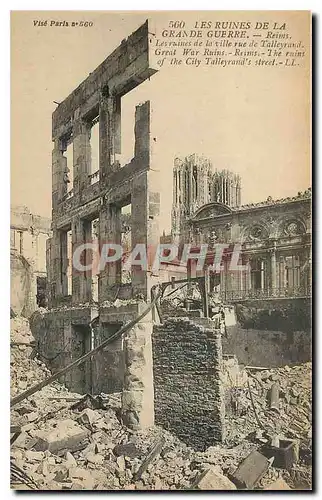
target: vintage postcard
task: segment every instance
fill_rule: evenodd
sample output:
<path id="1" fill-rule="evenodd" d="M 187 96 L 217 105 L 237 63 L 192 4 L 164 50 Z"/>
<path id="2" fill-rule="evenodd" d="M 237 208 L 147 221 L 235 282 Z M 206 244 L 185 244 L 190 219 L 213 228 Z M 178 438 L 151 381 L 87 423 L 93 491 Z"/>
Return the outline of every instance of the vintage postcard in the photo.
<path id="1" fill-rule="evenodd" d="M 312 490 L 311 199 L 311 64 L 312 16 L 309 11 L 12 11 L 11 16 L 11 352 L 11 488 L 31 490 Z"/>

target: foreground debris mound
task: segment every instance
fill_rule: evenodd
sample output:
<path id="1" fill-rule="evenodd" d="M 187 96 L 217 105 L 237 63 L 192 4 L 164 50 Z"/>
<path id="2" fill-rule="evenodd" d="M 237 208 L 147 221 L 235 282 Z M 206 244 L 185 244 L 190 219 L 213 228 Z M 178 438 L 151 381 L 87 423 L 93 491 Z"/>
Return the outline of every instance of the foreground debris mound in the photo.
<path id="1" fill-rule="evenodd" d="M 255 412 L 263 429 L 272 434 L 282 434 L 287 433 L 290 437 L 307 441 L 311 440 L 312 434 L 312 395 L 311 391 L 312 381 L 312 363 L 306 363 L 291 367 L 287 366 L 268 370 L 264 369 L 248 369 L 249 389 L 246 385 L 234 395 L 237 412 L 229 412 L 229 434 L 232 441 L 238 437 L 242 439 L 251 432 L 258 431 L 259 426 L 255 416 Z M 272 394 L 279 395 L 272 405 Z M 255 410 L 252 405 L 251 395 L 253 399 Z"/>
<path id="2" fill-rule="evenodd" d="M 258 431 L 246 389 L 242 395 L 245 399 L 246 414 L 231 413 L 232 421 L 238 422 L 240 434 L 245 433 L 243 437 L 227 444 L 209 447 L 205 452 L 197 452 L 185 445 L 168 432 L 155 426 L 143 431 L 131 431 L 121 422 L 121 394 L 93 396 L 71 393 L 62 384 L 52 383 L 11 409 L 12 438 L 11 451 L 12 473 L 12 487 L 19 489 L 58 490 L 207 490 L 226 490 L 239 488 L 234 482 L 234 475 L 241 463 L 261 446 L 265 444 L 252 435 L 246 435 L 246 431 Z M 16 394 L 48 376 L 48 370 L 37 358 L 33 339 L 26 321 L 20 318 L 13 318 L 12 323 L 11 373 L 12 377 L 12 395 Z M 300 446 L 300 459 L 289 471 L 271 465 L 254 487 L 260 489 L 310 488 L 310 443 L 304 454 L 302 440 Z M 269 405 L 264 396 L 257 387 L 257 382 L 250 377 L 256 406 L 263 422 Z M 304 398 L 298 386 L 304 383 L 303 372 L 301 376 L 295 375 L 294 390 L 299 389 L 298 401 Z M 273 373 L 260 371 L 262 384 L 277 383 L 269 378 Z M 296 368 L 285 369 L 289 380 L 300 370 Z M 309 366 L 300 368 L 309 374 Z"/>
<path id="3" fill-rule="evenodd" d="M 197 479 L 195 483 L 191 489 L 206 490 L 235 490 L 237 489 L 234 483 L 231 482 L 227 477 L 223 476 L 222 472 L 217 466 L 216 468 L 211 466 L 202 473 Z"/>

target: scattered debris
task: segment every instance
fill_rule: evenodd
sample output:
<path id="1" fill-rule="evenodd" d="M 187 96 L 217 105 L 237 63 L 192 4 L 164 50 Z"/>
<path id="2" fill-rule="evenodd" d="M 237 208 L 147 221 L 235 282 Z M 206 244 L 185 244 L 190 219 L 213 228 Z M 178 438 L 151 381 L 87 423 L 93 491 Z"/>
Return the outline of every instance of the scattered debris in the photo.
<path id="1" fill-rule="evenodd" d="M 38 486 L 36 482 L 31 478 L 20 468 L 15 464 L 12 461 L 10 464 L 10 472 L 11 484 L 16 485 L 23 485 L 27 486 L 27 489 L 34 489 L 32 490 L 38 489 Z"/>
<path id="2" fill-rule="evenodd" d="M 235 490 L 237 489 L 234 483 L 233 483 L 226 477 L 221 473 L 223 472 L 212 466 L 210 468 L 205 470 L 197 479 L 195 483 L 191 489 L 206 490 Z"/>
<path id="3" fill-rule="evenodd" d="M 140 479 L 143 473 L 144 473 L 151 463 L 155 458 L 161 451 L 165 443 L 165 441 L 163 437 L 155 443 L 144 460 L 139 469 L 135 475 L 135 479 Z"/>
<path id="4" fill-rule="evenodd" d="M 291 490 L 291 489 L 288 484 L 287 484 L 283 478 L 279 478 L 268 486 L 265 490 Z"/>
<path id="5" fill-rule="evenodd" d="M 142 431 L 129 430 L 120 420 L 121 394 L 112 394 L 96 396 L 71 393 L 61 384 L 55 381 L 11 408 L 11 469 L 12 487 L 16 489 L 67 490 L 214 490 L 234 489 L 244 487 L 263 490 L 282 488 L 283 481 L 292 489 L 311 489 L 311 419 L 310 364 L 271 370 L 255 370 L 246 380 L 244 371 L 239 369 L 232 358 L 226 362 L 230 372 L 226 377 L 228 392 L 233 391 L 237 403 L 227 407 L 228 442 L 209 447 L 205 452 L 197 452 L 163 429 L 156 426 Z M 11 351 L 12 395 L 21 392 L 21 381 L 28 388 L 49 377 L 48 369 L 34 356 L 33 339 L 25 320 L 18 317 L 12 320 L 16 336 L 31 340 L 21 349 L 21 345 L 13 345 Z M 272 385 L 278 383 L 280 387 L 280 413 L 270 409 L 268 395 Z M 251 401 L 248 385 L 251 389 L 254 406 L 262 424 L 261 428 L 257 423 Z M 255 457 L 244 475 L 242 465 L 247 457 Z M 295 437 L 290 431 L 293 422 L 301 422 L 301 429 L 294 431 Z M 287 395 L 298 400 L 296 411 Z M 271 439 L 275 436 L 279 438 L 277 452 Z M 273 466 L 267 467 L 270 457 L 274 459 Z M 233 481 L 234 474 L 240 482 Z"/>
<path id="6" fill-rule="evenodd" d="M 306 442 L 309 438 L 312 427 L 312 383 L 311 379 L 312 373 L 312 362 L 289 367 L 290 366 L 262 370 L 250 371 L 246 387 L 239 388 L 239 405 L 244 407 L 243 415 L 236 413 L 231 407 L 227 406 L 227 422 L 226 422 L 228 441 L 231 445 L 235 445 L 251 433 L 256 432 L 259 428 L 264 430 L 269 436 L 279 435 L 281 439 L 299 439 Z M 274 383 L 279 385 L 279 411 L 270 409 L 270 393 Z M 296 393 L 296 407 L 294 402 Z"/>

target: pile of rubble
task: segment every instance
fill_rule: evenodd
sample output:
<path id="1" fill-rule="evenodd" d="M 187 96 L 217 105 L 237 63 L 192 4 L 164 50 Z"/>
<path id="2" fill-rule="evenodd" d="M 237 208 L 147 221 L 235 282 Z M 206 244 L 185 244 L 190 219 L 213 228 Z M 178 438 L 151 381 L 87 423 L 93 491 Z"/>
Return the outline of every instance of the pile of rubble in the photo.
<path id="1" fill-rule="evenodd" d="M 298 445 L 299 459 L 292 469 L 292 474 L 286 473 L 289 484 L 298 485 L 310 488 L 311 483 L 312 445 L 312 363 L 308 362 L 297 366 L 268 369 L 256 367 L 246 367 L 247 378 L 243 378 L 239 388 L 232 388 L 227 395 L 226 410 L 228 445 L 235 446 L 247 439 L 261 445 L 264 449 L 272 442 L 280 443 L 294 440 Z"/>
<path id="2" fill-rule="evenodd" d="M 294 467 L 289 471 L 271 466 L 271 462 L 261 455 L 263 462 L 261 473 L 245 485 L 238 477 L 243 474 L 239 464 L 256 454 L 260 444 L 257 437 L 245 435 L 252 428 L 244 415 L 235 412 L 233 416 L 236 425 L 240 425 L 240 434 L 244 433 L 244 438 L 237 443 L 232 440 L 226 445 L 212 446 L 204 452 L 197 452 L 185 445 L 167 431 L 156 426 L 143 431 L 132 431 L 122 423 L 120 394 L 94 396 L 71 393 L 60 383 L 52 383 L 13 407 L 11 413 L 11 442 L 12 486 L 17 489 L 64 490 L 136 490 L 234 489 L 239 488 L 274 489 L 285 489 L 300 487 L 307 481 L 307 472 L 303 477 L 300 460 L 296 466 L 301 479 L 294 477 Z M 49 373 L 43 364 L 36 358 L 33 339 L 25 320 L 16 317 L 12 322 L 11 370 L 12 374 L 12 395 L 19 393 L 47 377 Z M 252 389 L 258 400 L 254 404 L 258 406 L 260 398 L 264 398 L 257 386 L 268 384 L 272 373 L 258 372 L 251 379 Z M 303 383 L 303 377 L 295 376 L 298 385 Z M 293 397 L 297 388 L 294 384 Z M 303 398 L 300 392 L 297 399 Z"/>
<path id="3" fill-rule="evenodd" d="M 209 457 L 207 462 L 202 459 L 202 454 L 197 454 L 173 436 L 162 429 L 155 427 L 146 431 L 132 432 L 121 423 L 116 398 L 114 398 L 114 408 L 106 406 L 107 409 L 90 409 L 98 399 L 75 397 L 76 401 L 71 405 L 71 397 L 66 392 L 66 400 L 58 389 L 57 399 L 53 396 L 54 392 L 52 387 L 47 394 L 41 394 L 37 401 L 33 397 L 17 406 L 12 413 L 12 424 L 20 424 L 21 432 L 12 445 L 11 456 L 16 466 L 25 472 L 37 485 L 38 489 L 51 490 L 67 489 L 112 490 L 127 489 L 151 490 L 188 489 L 208 464 L 214 462 Z M 222 471 L 217 467 L 217 476 L 222 477 Z M 49 413 L 47 408 L 54 408 Z"/>
<path id="4" fill-rule="evenodd" d="M 244 386 L 237 389 L 232 389 L 230 393 L 231 400 L 228 425 L 230 425 L 229 434 L 231 441 L 236 438 L 243 439 L 251 432 L 256 431 L 259 427 L 273 434 L 287 434 L 291 437 L 305 441 L 311 440 L 312 434 L 312 400 L 311 385 L 312 363 L 305 363 L 298 366 L 268 369 L 246 367 L 247 377 L 244 381 Z M 272 404 L 272 390 L 275 390 L 277 399 Z M 238 429 L 238 433 L 234 433 L 234 429 Z"/>
<path id="5" fill-rule="evenodd" d="M 83 396 L 68 391 L 63 385 L 54 382 L 13 407 L 11 413 L 11 458 L 13 466 L 13 488 L 35 488 L 43 490 L 78 489 L 98 490 L 141 489 L 184 489 L 189 487 L 203 469 L 204 462 L 193 461 L 194 452 L 169 433 L 157 426 L 145 431 L 135 432 L 124 426 L 120 417 L 121 399 L 120 394 L 106 396 L 102 395 L 95 398 L 89 395 Z M 11 357 L 12 395 L 19 393 L 47 377 L 49 373 L 45 366 L 36 358 L 33 338 L 30 332 L 27 321 L 16 317 L 12 322 Z M 29 481 L 22 481 L 24 473 Z"/>
<path id="6" fill-rule="evenodd" d="M 73 489 L 102 490 L 153 490 L 186 489 L 191 488 L 201 473 L 215 463 L 215 449 L 203 458 L 201 453 L 196 453 L 165 430 L 155 427 L 145 431 L 133 432 L 124 426 L 120 420 L 120 399 L 115 396 L 108 401 L 97 398 L 74 396 L 57 388 L 48 387 L 33 397 L 16 406 L 12 414 L 12 425 L 20 425 L 20 433 L 12 445 L 11 456 L 16 466 L 25 472 L 37 485 L 37 489 L 48 490 Z M 216 480 L 223 478 L 222 470 L 216 465 Z M 226 478 L 224 478 L 231 489 L 235 489 L 234 485 Z M 106 408 L 92 410 L 96 404 Z"/>
<path id="7" fill-rule="evenodd" d="M 10 340 L 11 348 L 10 356 L 11 396 L 23 391 L 41 381 L 51 373 L 42 362 L 37 359 L 37 354 L 34 337 L 33 337 L 29 327 L 29 323 L 27 319 L 20 317 L 15 317 L 10 320 L 11 324 Z"/>

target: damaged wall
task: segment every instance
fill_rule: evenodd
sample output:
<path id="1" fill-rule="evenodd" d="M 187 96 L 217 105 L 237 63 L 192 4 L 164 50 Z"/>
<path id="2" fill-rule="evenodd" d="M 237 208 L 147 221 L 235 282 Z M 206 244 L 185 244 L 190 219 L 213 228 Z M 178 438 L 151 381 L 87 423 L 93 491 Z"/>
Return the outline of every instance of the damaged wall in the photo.
<path id="1" fill-rule="evenodd" d="M 42 310 L 34 312 L 30 319 L 30 326 L 32 333 L 36 340 L 37 344 L 37 351 L 41 360 L 45 362 L 49 369 L 53 372 L 60 370 L 83 355 L 91 349 L 91 332 L 89 326 L 90 321 L 97 314 L 97 310 L 93 308 L 71 308 L 66 309 L 47 311 Z M 93 369 L 90 360 L 68 372 L 59 381 L 64 384 L 71 390 L 81 393 L 91 392 L 92 386 Z"/>
<path id="2" fill-rule="evenodd" d="M 239 363 L 247 365 L 270 367 L 276 367 L 310 361 L 312 359 L 311 346 L 311 333 L 302 331 L 285 333 L 287 332 L 248 329 L 244 329 L 237 325 L 226 328 L 226 335 L 222 339 L 223 352 L 226 354 L 233 354 L 237 356 Z"/>
<path id="3" fill-rule="evenodd" d="M 123 336 L 107 346 L 93 358 L 93 390 L 96 395 L 102 392 L 107 394 L 122 391 L 123 386 L 124 370 Z M 118 323 L 110 323 L 102 322 L 97 329 L 95 337 L 95 346 L 97 346 L 119 330 L 123 326 L 122 321 Z"/>
<path id="4" fill-rule="evenodd" d="M 34 275 L 32 267 L 25 257 L 11 250 L 10 257 L 11 278 L 10 295 L 10 306 L 17 315 L 22 315 L 28 318 L 36 308 L 36 295 L 37 291 L 36 280 L 36 276 Z"/>
<path id="5" fill-rule="evenodd" d="M 310 332 L 311 328 L 311 300 L 302 298 L 290 298 L 292 299 L 259 300 L 245 301 L 241 303 L 236 303 L 235 308 L 237 320 L 243 328 L 250 328 L 262 330 L 269 330 L 286 332 L 299 331 L 305 331 Z"/>
<path id="6" fill-rule="evenodd" d="M 154 247 L 159 243 L 160 232 L 158 224 L 160 213 L 160 170 L 154 167 L 154 143 L 156 139 L 153 129 L 150 100 L 135 106 L 134 143 L 134 156 L 128 164 L 121 166 L 122 99 L 126 94 L 157 72 L 153 59 L 152 45 L 154 37 L 147 21 L 126 39 L 82 82 L 58 106 L 52 116 L 52 198 L 53 234 L 47 245 L 47 262 L 48 280 L 47 287 L 49 312 L 42 319 L 33 318 L 32 329 L 39 342 L 39 352 L 53 371 L 61 368 L 110 337 L 123 325 L 137 316 L 141 305 L 116 309 L 110 305 L 125 299 L 149 299 L 150 290 L 156 276 L 151 277 L 146 270 L 133 266 L 129 275 L 131 282 L 123 282 L 125 267 L 120 259 L 106 262 L 104 269 L 90 269 L 80 272 L 72 257 L 81 245 L 94 239 L 101 250 L 106 241 L 121 245 L 123 232 L 122 223 L 122 208 L 131 206 L 131 245 L 133 249 L 138 244 Z M 80 392 L 109 393 L 122 390 L 126 368 L 124 361 L 123 339 L 119 339 L 109 345 L 90 362 L 76 370 L 76 375 L 67 375 L 64 381 L 69 389 Z M 91 141 L 93 127 L 98 123 L 99 152 L 99 169 L 93 173 L 94 159 Z M 91 264 L 91 252 L 86 251 L 82 255 L 85 264 Z M 98 312 L 99 316 L 94 329 L 91 322 Z M 74 152 L 72 161 L 67 153 L 68 147 Z"/>
<path id="7" fill-rule="evenodd" d="M 11 307 L 16 314 L 29 317 L 37 307 L 38 292 L 37 287 L 37 279 L 41 278 L 43 281 L 46 277 L 46 241 L 51 232 L 51 221 L 47 218 L 32 214 L 28 208 L 24 206 L 11 206 L 10 219 L 10 256 L 11 278 Z"/>
<path id="8" fill-rule="evenodd" d="M 215 330 L 215 323 L 207 319 L 169 318 L 161 325 L 154 325 L 152 339 L 155 406 L 155 423 L 174 433 L 185 442 L 197 449 L 204 449 L 225 438 L 224 421 L 225 408 L 224 403 L 224 390 L 221 378 L 221 373 L 223 364 L 222 355 L 221 335 L 220 330 Z"/>

